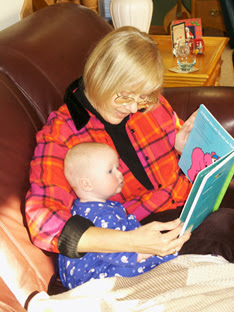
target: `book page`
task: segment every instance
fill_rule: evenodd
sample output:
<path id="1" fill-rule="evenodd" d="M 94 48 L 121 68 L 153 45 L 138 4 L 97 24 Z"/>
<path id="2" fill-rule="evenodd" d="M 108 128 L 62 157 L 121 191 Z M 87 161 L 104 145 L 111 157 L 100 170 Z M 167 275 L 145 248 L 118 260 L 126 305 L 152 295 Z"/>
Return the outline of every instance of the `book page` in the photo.
<path id="1" fill-rule="evenodd" d="M 199 108 L 197 116 L 195 120 L 194 125 L 180 159 L 179 164 L 180 167 L 184 173 L 189 179 L 193 183 L 198 173 L 234 149 L 234 140 L 232 137 L 206 108 L 202 103 Z"/>

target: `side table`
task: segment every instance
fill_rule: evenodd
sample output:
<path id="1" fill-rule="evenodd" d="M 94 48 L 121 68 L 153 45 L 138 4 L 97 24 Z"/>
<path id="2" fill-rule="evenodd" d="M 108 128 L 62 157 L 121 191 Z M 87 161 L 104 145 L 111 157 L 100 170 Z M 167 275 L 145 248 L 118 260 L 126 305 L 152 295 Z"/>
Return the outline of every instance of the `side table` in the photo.
<path id="1" fill-rule="evenodd" d="M 221 58 L 222 53 L 230 38 L 222 37 L 203 37 L 204 42 L 205 46 L 205 52 L 201 55 L 197 55 L 195 67 L 199 69 L 198 71 L 190 73 L 177 73 L 169 71 L 169 68 L 178 67 L 175 55 L 173 55 L 172 50 L 171 36 L 161 35 L 152 35 L 151 37 L 154 39 L 162 56 L 165 68 L 164 73 L 164 87 L 206 86 L 218 86 L 219 84 L 220 74 L 222 61 Z"/>

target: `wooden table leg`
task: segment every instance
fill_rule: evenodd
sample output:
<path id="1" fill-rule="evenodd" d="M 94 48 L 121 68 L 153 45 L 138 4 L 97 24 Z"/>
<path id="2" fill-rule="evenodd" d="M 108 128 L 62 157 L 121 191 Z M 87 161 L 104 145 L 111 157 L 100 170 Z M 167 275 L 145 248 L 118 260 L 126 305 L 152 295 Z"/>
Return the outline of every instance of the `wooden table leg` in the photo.
<path id="1" fill-rule="evenodd" d="M 81 4 L 89 8 L 97 13 L 98 13 L 98 0 L 81 0 Z"/>
<path id="2" fill-rule="evenodd" d="M 53 1 L 53 3 L 51 1 L 51 0 L 25 0 L 22 7 L 20 14 L 20 18 L 21 20 L 35 12 L 40 9 L 45 7 L 49 5 L 54 4 L 54 3 L 56 1 L 52 0 Z"/>
<path id="3" fill-rule="evenodd" d="M 33 13 L 33 5 L 32 0 L 24 0 L 24 1 L 20 14 L 20 18 L 21 20 L 28 16 L 29 15 Z"/>
<path id="4" fill-rule="evenodd" d="M 57 3 L 70 2 L 78 4 L 81 4 L 81 1 L 79 0 L 56 0 L 53 2 Z"/>
<path id="5" fill-rule="evenodd" d="M 204 86 L 219 86 L 219 82 L 221 74 L 221 66 L 223 62 L 220 57 L 220 59 L 217 63 L 217 64 L 214 69 L 210 76 L 205 83 Z"/>

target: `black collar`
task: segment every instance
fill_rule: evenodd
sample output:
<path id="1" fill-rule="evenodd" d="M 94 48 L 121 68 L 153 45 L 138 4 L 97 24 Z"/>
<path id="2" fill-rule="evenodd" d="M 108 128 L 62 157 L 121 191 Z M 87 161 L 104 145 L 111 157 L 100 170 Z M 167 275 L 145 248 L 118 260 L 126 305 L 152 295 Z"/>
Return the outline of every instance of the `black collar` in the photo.
<path id="1" fill-rule="evenodd" d="M 86 99 L 84 92 L 79 92 L 84 90 L 83 80 L 81 76 L 80 78 L 72 82 L 66 90 L 64 101 L 65 102 L 67 106 L 73 121 L 78 131 L 85 126 L 88 122 L 90 118 L 90 116 L 87 110 L 83 107 L 82 103 L 82 99 L 78 98 L 82 96 L 88 103 L 87 97 Z"/>
<path id="2" fill-rule="evenodd" d="M 73 121 L 78 131 L 85 126 L 88 122 L 90 118 L 89 111 L 93 114 L 99 119 L 106 129 L 124 127 L 126 123 L 130 116 L 125 117 L 119 125 L 113 125 L 104 120 L 103 118 L 95 109 L 90 103 L 85 95 L 84 91 L 84 87 L 83 78 L 81 77 L 76 80 L 70 84 L 66 91 L 65 95 L 64 100 L 67 105 L 69 111 Z"/>

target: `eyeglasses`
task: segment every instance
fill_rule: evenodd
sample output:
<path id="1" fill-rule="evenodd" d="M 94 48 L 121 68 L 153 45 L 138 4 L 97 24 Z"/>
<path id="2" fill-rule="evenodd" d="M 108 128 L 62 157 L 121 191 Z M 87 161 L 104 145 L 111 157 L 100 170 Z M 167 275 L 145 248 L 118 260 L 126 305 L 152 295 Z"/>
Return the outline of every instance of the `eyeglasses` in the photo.
<path id="1" fill-rule="evenodd" d="M 136 101 L 133 97 L 125 96 L 120 93 L 121 94 L 117 94 L 117 96 L 114 100 L 115 103 L 119 105 L 124 105 L 122 106 L 130 105 L 134 103 L 136 103 L 138 107 L 138 109 L 147 108 L 150 106 L 154 105 L 158 103 L 158 98 L 155 97 L 154 94 L 150 95 L 151 96 L 146 96 L 145 98 L 140 101 Z"/>

